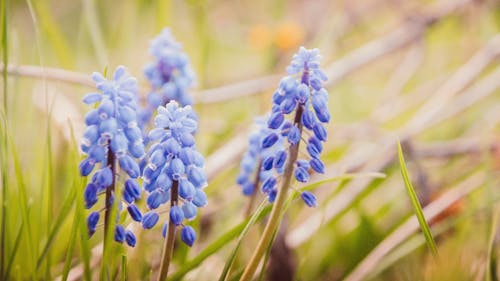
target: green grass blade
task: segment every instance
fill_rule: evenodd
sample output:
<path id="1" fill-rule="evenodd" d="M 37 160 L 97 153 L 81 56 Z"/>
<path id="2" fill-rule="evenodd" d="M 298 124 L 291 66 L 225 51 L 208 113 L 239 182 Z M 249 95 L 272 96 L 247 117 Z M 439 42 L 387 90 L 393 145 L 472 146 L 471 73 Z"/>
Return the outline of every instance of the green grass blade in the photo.
<path id="1" fill-rule="evenodd" d="M 37 261 L 37 269 L 40 267 L 44 259 L 48 253 L 57 235 L 57 234 L 68 215 L 72 206 L 73 206 L 76 196 L 75 189 L 71 189 L 62 206 L 57 217 L 50 233 L 47 241 L 42 251 L 42 252 Z"/>
<path id="2" fill-rule="evenodd" d="M 267 199 L 265 199 L 259 206 L 257 209 L 247 222 L 240 235 L 237 240 L 237 243 L 230 255 L 219 278 L 219 281 L 223 281 L 226 280 L 229 270 L 232 266 L 237 255 L 237 253 L 242 243 L 244 238 L 248 232 L 250 228 L 257 220 L 260 215 L 263 211 L 267 203 Z"/>
<path id="3" fill-rule="evenodd" d="M 20 244 L 22 236 L 24 225 L 22 221 L 19 230 L 18 230 L 12 253 L 7 262 L 7 266 L 5 272 L 5 279 L 3 280 L 7 280 L 9 277 L 12 266 L 18 251 Z"/>
<path id="4" fill-rule="evenodd" d="M 126 256 L 124 255 L 122 255 L 121 266 L 121 281 L 125 281 L 126 279 L 126 267 L 127 263 L 126 260 Z"/>
<path id="5" fill-rule="evenodd" d="M 79 226 L 81 218 L 81 213 L 76 210 L 75 209 L 74 219 L 70 235 L 70 239 L 68 245 L 68 249 L 66 254 L 66 258 L 63 270 L 62 276 L 62 280 L 65 281 L 67 280 L 71 265 L 71 263 L 76 242 L 76 238 L 78 233 Z"/>
<path id="6" fill-rule="evenodd" d="M 9 145 L 13 160 L 14 164 L 14 168 L 17 184 L 18 182 L 19 199 L 19 203 L 21 211 L 21 215 L 24 226 L 25 224 L 24 230 L 28 248 L 32 250 L 28 256 L 26 257 L 28 266 L 29 264 L 28 270 L 31 270 L 31 274 L 36 274 L 35 265 L 34 263 L 36 254 L 36 248 L 34 248 L 34 244 L 32 234 L 29 214 L 28 211 L 29 210 L 26 187 L 24 181 L 24 177 L 16 147 L 11 139 L 9 139 Z"/>
<path id="7" fill-rule="evenodd" d="M 83 204 L 83 200 L 78 198 L 83 198 L 83 191 L 85 187 L 86 183 L 86 179 L 84 177 L 80 177 L 79 173 L 76 171 L 76 167 L 78 167 L 79 157 L 78 153 L 76 149 L 73 149 L 71 155 L 71 162 L 75 168 L 75 172 L 79 180 L 79 184 L 75 186 L 77 196 L 75 213 L 78 213 L 80 218 L 79 223 L 79 228 L 78 230 L 80 239 L 80 251 L 81 253 L 84 271 L 84 278 L 86 281 L 90 281 L 91 279 L 90 261 L 91 253 L 88 237 L 86 222 L 85 218 L 86 216 L 85 210 Z M 72 123 L 69 120 L 68 125 L 70 129 L 70 134 L 72 142 L 72 147 L 74 148 L 78 147 L 76 140 Z"/>
<path id="8" fill-rule="evenodd" d="M 209 245 L 194 258 L 184 264 L 184 266 L 180 268 L 168 279 L 169 281 L 180 280 L 191 270 L 198 266 L 207 258 L 222 248 L 241 233 L 250 219 L 249 218 L 226 232 Z M 348 174 L 344 174 L 323 180 L 312 183 L 301 188 L 301 190 L 310 190 L 321 185 L 329 182 L 346 180 L 363 177 L 373 177 L 378 178 L 385 177 L 385 174 L 377 173 L 352 173 Z M 262 211 L 256 219 L 256 222 L 260 220 L 270 212 L 272 205 L 267 205 Z M 289 199 L 286 206 L 296 197 L 297 193 L 294 193 Z"/>
<path id="9" fill-rule="evenodd" d="M 85 216 L 85 210 L 83 206 L 83 200 L 77 200 L 76 208 L 76 212 L 80 213 L 80 217 L 82 218 L 79 222 L 80 249 L 82 257 L 82 261 L 84 266 L 84 279 L 87 281 L 91 281 L 92 273 L 90 268 L 90 264 L 91 252 L 90 245 L 88 239 L 88 232 L 86 222 L 84 218 Z M 85 186 L 86 182 L 84 178 L 79 181 L 81 182 L 79 192 L 76 192 L 79 194 L 78 198 L 82 198 L 81 193 Z"/>
<path id="10" fill-rule="evenodd" d="M 6 215 L 7 205 L 7 196 L 8 192 L 7 171 L 8 167 L 7 160 L 8 147 L 7 140 L 7 104 L 8 100 L 7 95 L 7 69 L 5 66 L 2 74 L 3 80 L 3 116 L 4 114 L 3 123 L 3 136 L 4 140 L 1 145 L 3 146 L 1 149 L 3 157 L 0 157 L 1 165 L 0 173 L 2 178 L 2 198 L 0 234 L 1 235 L 0 242 L 0 278 L 4 278 L 4 263 L 6 254 L 5 251 L 5 247 L 7 231 Z M 2 57 L 4 65 L 8 65 L 8 54 L 7 13 L 7 0 L 2 0 Z"/>
<path id="11" fill-rule="evenodd" d="M 485 276 L 485 281 L 498 281 L 497 270 L 497 262 L 498 258 L 495 249 L 498 243 L 497 238 L 498 220 L 500 215 L 500 207 L 494 208 L 494 213 L 492 217 L 490 235 L 488 243 L 488 250 L 486 266 L 487 266 Z"/>
<path id="12" fill-rule="evenodd" d="M 209 245 L 194 258 L 191 260 L 185 263 L 183 267 L 179 268 L 171 277 L 166 279 L 171 281 L 176 280 L 180 280 L 190 271 L 198 266 L 207 258 L 225 246 L 231 241 L 237 237 L 244 229 L 250 219 L 250 218 L 234 227 L 222 235 L 217 239 Z M 267 205 L 262 211 L 256 219 L 257 222 L 261 219 L 271 211 L 271 205 Z"/>
<path id="13" fill-rule="evenodd" d="M 409 195 L 419 223 L 426 240 L 428 246 L 434 256 L 438 254 L 436 245 L 428 224 L 424 216 L 421 205 L 419 201 L 413 186 L 409 178 L 407 168 L 405 162 L 401 144 L 398 140 L 398 155 L 401 172 L 408 194 Z"/>

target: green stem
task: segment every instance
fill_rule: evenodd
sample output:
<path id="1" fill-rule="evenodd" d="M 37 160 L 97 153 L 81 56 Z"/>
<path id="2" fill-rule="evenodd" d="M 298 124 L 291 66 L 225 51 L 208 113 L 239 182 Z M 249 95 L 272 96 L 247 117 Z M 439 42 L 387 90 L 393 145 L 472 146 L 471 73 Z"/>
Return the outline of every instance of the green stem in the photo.
<path id="1" fill-rule="evenodd" d="M 169 218 L 168 231 L 167 235 L 164 241 L 163 251 L 162 255 L 160 272 L 159 276 L 157 280 L 160 281 L 166 280 L 168 273 L 170 262 L 172 258 L 175 239 L 176 233 L 176 225 Z M 171 197 L 170 201 L 171 203 L 171 207 L 178 205 L 178 180 L 174 180 L 171 189 Z"/>
<path id="2" fill-rule="evenodd" d="M 273 239 L 274 234 L 280 223 L 280 214 L 287 197 L 287 193 L 289 189 L 294 168 L 294 164 L 296 161 L 298 156 L 300 141 L 296 144 L 289 147 L 289 158 L 286 165 L 283 177 L 283 181 L 281 187 L 278 191 L 277 197 L 275 201 L 267 224 L 260 240 L 251 258 L 240 279 L 240 281 L 247 281 L 251 280 L 262 258 Z M 297 109 L 294 121 L 294 124 L 298 126 L 300 133 L 302 133 L 302 126 L 301 119 L 303 111 L 303 107 L 299 105 Z"/>

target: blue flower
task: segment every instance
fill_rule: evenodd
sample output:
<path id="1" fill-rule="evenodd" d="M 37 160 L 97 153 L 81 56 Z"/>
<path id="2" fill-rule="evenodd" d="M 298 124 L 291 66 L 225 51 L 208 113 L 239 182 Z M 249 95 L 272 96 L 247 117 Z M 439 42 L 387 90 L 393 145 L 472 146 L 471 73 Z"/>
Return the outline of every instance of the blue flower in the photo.
<path id="1" fill-rule="evenodd" d="M 269 201 L 273 202 L 277 192 L 276 185 L 283 172 L 286 161 L 293 161 L 293 175 L 298 182 L 308 182 L 310 178 L 310 169 L 318 173 L 324 173 L 325 169 L 324 164 L 320 159 L 323 148 L 323 144 L 327 139 L 327 131 L 324 125 L 330 122 L 330 114 L 328 108 L 328 94 L 322 83 L 328 79 L 320 67 L 320 59 L 319 50 L 315 49 L 309 50 L 302 47 L 294 56 L 290 65 L 287 69 L 289 75 L 282 79 L 272 98 L 273 102 L 272 111 L 266 123 L 266 128 L 262 129 L 256 138 L 261 145 L 255 149 L 251 144 L 249 150 L 242 160 L 241 172 L 238 178 L 238 183 L 243 186 L 245 192 L 253 191 L 258 184 L 263 180 L 261 190 L 268 195 Z M 290 159 L 287 148 L 298 149 L 301 142 L 305 142 L 305 150 L 310 159 Z M 307 191 L 300 195 L 305 203 L 311 207 L 316 205 L 316 201 L 313 195 Z M 257 166 L 261 166 L 260 179 L 257 183 L 252 177 Z M 309 131 L 310 138 L 307 142 L 304 137 L 304 131 Z M 300 156 L 306 153 L 299 153 Z"/>
<path id="2" fill-rule="evenodd" d="M 170 101 L 167 105 L 158 107 L 158 113 L 154 120 L 155 128 L 150 131 L 148 136 L 153 143 L 147 155 L 148 161 L 143 173 L 144 188 L 148 191 L 147 205 L 152 210 L 170 202 L 169 220 L 173 225 L 183 227 L 184 232 L 183 220 L 190 220 L 195 218 L 197 214 L 197 208 L 205 206 L 208 202 L 203 188 L 207 185 L 207 178 L 203 171 L 204 159 L 196 149 L 193 134 L 197 130 L 198 122 L 190 105 L 182 107 L 175 101 Z M 146 229 L 149 224 L 144 224 L 143 217 L 143 225 Z M 194 242 L 194 239 L 188 241 Z"/>
<path id="3" fill-rule="evenodd" d="M 193 245 L 195 240 L 196 240 L 196 234 L 194 230 L 191 226 L 184 226 L 182 230 L 181 231 L 181 240 L 190 247 Z"/>
<path id="4" fill-rule="evenodd" d="M 141 193 L 140 187 L 136 180 L 140 175 L 138 161 L 145 153 L 141 131 L 138 126 L 137 113 L 137 80 L 128 74 L 123 66 L 118 66 L 115 71 L 111 80 L 106 79 L 101 73 L 93 73 L 92 77 L 98 91 L 84 95 L 83 102 L 94 106 L 92 110 L 88 112 L 85 118 L 87 127 L 84 132 L 81 142 L 81 150 L 87 155 L 80 164 L 79 169 L 82 176 L 92 175 L 90 182 L 85 188 L 84 197 L 86 208 L 92 208 L 98 201 L 98 196 L 108 190 L 112 191 L 111 198 L 106 199 L 109 204 L 114 195 L 115 179 L 119 174 L 123 174 L 120 178 L 124 180 L 123 193 L 123 200 L 129 205 L 127 209 L 133 220 L 140 221 L 141 214 L 133 202 L 140 199 Z M 88 218 L 88 226 L 90 235 L 95 232 L 95 227 L 99 218 L 99 214 L 93 211 Z M 125 238 L 125 230 L 117 226 L 115 230 L 115 240 L 122 243 Z"/>
<path id="5" fill-rule="evenodd" d="M 149 53 L 155 60 L 144 68 L 144 73 L 151 87 L 151 91 L 147 99 L 147 106 L 140 113 L 141 124 L 148 123 L 157 107 L 166 105 L 169 101 L 174 100 L 183 106 L 192 104 L 192 99 L 188 91 L 192 87 L 195 82 L 195 75 L 190 63 L 189 58 L 184 52 L 180 43 L 175 40 L 169 28 L 165 28 L 158 36 L 151 41 Z"/>
<path id="6" fill-rule="evenodd" d="M 267 126 L 274 127 L 269 120 L 276 118 L 271 114 L 267 123 L 262 117 L 255 120 L 256 127 L 256 131 L 251 134 L 249 138 L 249 145 L 248 150 L 244 155 L 240 164 L 240 173 L 237 178 L 237 182 L 242 188 L 243 195 L 253 195 L 257 187 L 262 183 L 266 186 L 261 187 L 262 192 L 269 194 L 275 190 L 275 183 L 270 182 L 264 183 L 273 173 L 271 170 L 274 166 L 278 172 L 282 172 L 284 163 L 286 160 L 286 156 L 280 148 L 283 147 L 283 138 L 281 137 L 282 131 L 268 128 Z M 286 126 L 286 122 L 281 122 L 281 127 Z"/>

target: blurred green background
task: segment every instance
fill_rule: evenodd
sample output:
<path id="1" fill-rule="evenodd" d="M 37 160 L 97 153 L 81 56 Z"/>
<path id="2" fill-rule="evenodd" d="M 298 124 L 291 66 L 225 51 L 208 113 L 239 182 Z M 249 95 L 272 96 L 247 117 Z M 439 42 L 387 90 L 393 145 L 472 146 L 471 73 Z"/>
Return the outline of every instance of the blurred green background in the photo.
<path id="1" fill-rule="evenodd" d="M 6 208 L 6 238 L 4 268 L 9 268 L 9 280 L 49 280 L 61 277 L 66 259 L 70 265 L 69 280 L 82 279 L 82 263 L 98 275 L 101 236 L 96 235 L 86 242 L 81 202 L 82 180 L 77 171 L 79 158 L 77 146 L 83 127 L 82 117 L 87 109 L 79 100 L 93 88 L 88 86 L 89 73 L 123 65 L 140 81 L 143 94 L 148 89 L 142 72 L 144 65 L 152 60 L 148 53 L 149 41 L 165 27 L 169 27 L 190 58 L 197 75 L 197 85 L 193 92 L 200 121 L 197 145 L 207 159 L 209 206 L 203 209 L 201 219 L 195 222 L 200 239 L 191 250 L 181 244 L 176 250 L 173 272 L 184 267 L 218 238 L 244 219 L 244 207 L 248 201 L 235 183 L 240 158 L 255 117 L 270 110 L 272 93 L 297 47 L 319 48 L 323 56 L 322 66 L 329 76 L 330 111 L 332 115 L 325 157 L 329 172 L 318 180 L 348 173 L 382 172 L 387 176 L 381 180 L 367 177 L 322 184 L 315 189 L 319 202 L 319 208 L 309 209 L 294 201 L 282 225 L 283 231 L 270 258 L 264 280 L 286 280 L 284 272 L 292 272 L 292 280 L 496 280 L 499 235 L 497 231 L 499 188 L 500 151 L 498 134 L 500 130 L 500 2 L 492 0 L 405 1 L 401 0 L 236 1 L 218 0 L 164 1 L 156 0 L 92 1 L 19 0 L 3 2 L 7 25 L 3 32 L 2 50 L 8 49 L 8 83 L 1 96 L 6 98 L 1 137 L 7 148 L 1 150 Z M 154 230 L 140 233 L 136 249 L 118 249 L 113 266 L 119 267 L 122 255 L 127 256 L 127 280 L 146 280 L 156 274 L 150 267 L 159 263 L 162 239 L 159 224 Z M 400 173 L 396 155 L 396 140 L 402 141 L 411 178 L 429 221 L 438 246 L 439 257 L 433 258 L 417 225 Z M 230 240 L 185 276 L 185 280 L 216 280 L 236 242 Z M 262 225 L 257 224 L 243 242 L 236 269 L 242 268 L 255 246 Z"/>

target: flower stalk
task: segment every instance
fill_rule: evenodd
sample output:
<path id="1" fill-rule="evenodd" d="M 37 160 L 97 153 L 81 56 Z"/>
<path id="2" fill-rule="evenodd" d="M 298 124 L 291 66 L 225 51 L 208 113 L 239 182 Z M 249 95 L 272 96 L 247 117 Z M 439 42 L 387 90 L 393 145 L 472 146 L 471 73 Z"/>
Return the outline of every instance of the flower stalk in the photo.
<path id="1" fill-rule="evenodd" d="M 295 143 L 297 144 L 289 146 L 289 158 L 286 165 L 283 177 L 283 181 L 281 187 L 278 191 L 277 197 L 275 201 L 267 224 L 266 225 L 261 238 L 251 258 L 240 279 L 240 281 L 247 281 L 251 280 L 257 268 L 272 240 L 274 235 L 273 235 L 280 224 L 280 217 L 281 211 L 286 200 L 286 196 L 289 189 L 294 168 L 294 164 L 298 157 L 299 148 L 300 142 Z M 302 117 L 303 108 L 299 106 L 295 115 L 294 122 L 298 127 L 301 134 L 302 132 L 302 125 L 300 121 Z"/>
<path id="2" fill-rule="evenodd" d="M 171 219 L 169 221 L 167 235 L 164 241 L 163 251 L 161 261 L 160 273 L 158 279 L 158 281 L 166 280 L 168 273 L 170 262 L 173 255 L 173 250 L 175 241 L 176 233 L 176 226 Z M 171 189 L 171 195 L 170 208 L 177 206 L 178 202 L 178 182 L 177 180 L 173 182 Z"/>

